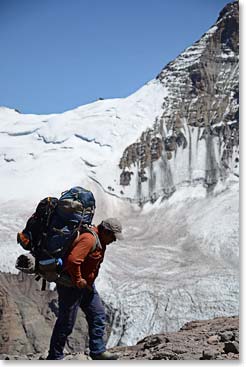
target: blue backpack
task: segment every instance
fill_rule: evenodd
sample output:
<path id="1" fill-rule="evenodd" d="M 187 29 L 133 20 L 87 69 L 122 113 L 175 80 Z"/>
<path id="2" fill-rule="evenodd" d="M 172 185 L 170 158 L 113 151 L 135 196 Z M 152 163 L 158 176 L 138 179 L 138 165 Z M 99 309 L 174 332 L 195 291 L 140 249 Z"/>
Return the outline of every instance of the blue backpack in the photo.
<path id="1" fill-rule="evenodd" d="M 78 235 L 84 232 L 89 232 L 93 234 L 95 238 L 95 245 L 92 250 L 93 252 L 100 243 L 100 242 L 95 232 L 92 230 L 91 225 L 95 210 L 95 199 L 93 193 L 79 186 L 76 186 L 62 193 L 59 199 L 51 197 L 46 198 L 40 201 L 34 214 L 27 221 L 25 229 L 17 234 L 17 241 L 24 249 L 29 251 L 35 257 L 35 273 L 49 281 L 58 281 L 62 272 L 62 266 L 65 258 L 72 247 L 74 241 Z M 23 254 L 17 260 L 15 268 L 27 272 L 31 272 L 23 266 Z"/>
<path id="2" fill-rule="evenodd" d="M 95 200 L 92 192 L 78 186 L 64 192 L 63 193 L 58 201 L 50 223 L 47 235 L 47 240 L 44 246 L 44 257 L 46 253 L 54 257 L 59 258 L 57 257 L 63 258 L 70 249 L 71 244 L 77 236 L 79 228 L 83 226 L 90 226 L 94 215 L 95 207 Z"/>

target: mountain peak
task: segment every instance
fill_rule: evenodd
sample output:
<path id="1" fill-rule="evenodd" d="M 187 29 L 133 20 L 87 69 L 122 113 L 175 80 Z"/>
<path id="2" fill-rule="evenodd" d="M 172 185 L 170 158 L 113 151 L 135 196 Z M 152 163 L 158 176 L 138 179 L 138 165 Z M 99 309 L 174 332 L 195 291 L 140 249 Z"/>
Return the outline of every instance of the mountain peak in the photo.
<path id="1" fill-rule="evenodd" d="M 223 10 L 222 10 L 216 23 L 218 25 L 219 29 L 220 38 L 221 44 L 225 47 L 229 48 L 232 52 L 234 52 L 238 53 L 239 49 L 239 5 L 238 0 L 234 2 L 229 4 L 225 6 Z"/>
<path id="2" fill-rule="evenodd" d="M 239 22 L 238 1 L 226 5 L 215 24 L 196 42 L 185 50 L 174 60 L 165 66 L 154 80 L 148 83 L 127 98 L 98 101 L 61 114 L 45 115 L 26 115 L 0 108 L 1 136 L 3 149 L 2 153 L 4 185 L 16 196 L 16 183 L 11 179 L 12 175 L 22 184 L 24 171 L 29 195 L 33 184 L 29 172 L 39 179 L 41 170 L 37 168 L 37 161 L 42 167 L 42 176 L 48 176 L 50 181 L 45 181 L 42 192 L 48 192 L 50 185 L 59 192 L 65 189 L 56 183 L 64 183 L 65 187 L 75 184 L 79 180 L 100 184 L 104 191 L 117 197 L 129 199 L 141 204 L 150 201 L 154 201 L 160 197 L 169 197 L 178 188 L 188 183 L 193 184 L 202 183 L 210 190 L 230 176 L 236 179 L 239 174 L 239 70 Z M 69 156 L 77 168 L 75 175 L 73 167 L 65 179 L 56 179 L 63 176 L 62 163 L 57 163 L 52 152 Z M 54 183 L 45 160 L 55 161 L 52 175 Z M 113 169 L 108 173 L 108 161 Z M 18 138 L 18 144 L 12 142 Z M 73 183 L 69 177 L 74 177 Z"/>
<path id="3" fill-rule="evenodd" d="M 151 129 L 142 133 L 138 140 L 124 151 L 120 164 L 122 183 L 126 186 L 132 182 L 138 188 L 136 194 L 142 203 L 150 199 L 154 201 L 160 196 L 169 197 L 176 189 L 186 183 L 203 182 L 209 191 L 220 181 L 232 174 L 238 177 L 239 147 L 239 54 L 239 24 L 238 1 L 226 6 L 222 11 L 219 18 L 211 28 L 196 42 L 185 50 L 174 60 L 165 66 L 159 74 L 157 78 L 168 92 L 163 100 L 162 107 Z M 161 172 L 165 169 L 165 177 Z"/>
<path id="4" fill-rule="evenodd" d="M 239 10 L 239 1 L 235 1 L 230 3 L 229 3 L 223 8 L 219 14 L 219 16 L 217 20 L 217 22 L 223 18 L 232 16 L 236 18 L 238 18 Z"/>

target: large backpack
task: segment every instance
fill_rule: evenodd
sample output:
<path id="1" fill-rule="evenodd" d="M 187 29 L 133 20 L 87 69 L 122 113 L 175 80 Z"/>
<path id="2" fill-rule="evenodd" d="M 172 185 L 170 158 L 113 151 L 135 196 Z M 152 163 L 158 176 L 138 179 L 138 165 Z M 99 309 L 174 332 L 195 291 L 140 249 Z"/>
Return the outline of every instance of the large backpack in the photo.
<path id="1" fill-rule="evenodd" d="M 23 231 L 17 234 L 17 242 L 35 258 L 35 264 L 29 261 L 30 257 L 23 255 L 19 256 L 16 263 L 16 268 L 27 273 L 35 273 L 40 277 L 50 282 L 59 282 L 69 286 L 72 283 L 63 271 L 63 263 L 75 240 L 78 235 L 85 232 L 90 232 L 95 238 L 95 244 L 92 250 L 93 251 L 101 244 L 91 225 L 95 209 L 95 199 L 93 193 L 81 187 L 77 186 L 62 193 L 61 197 L 58 199 L 54 197 L 48 197 L 40 201 L 34 214 L 29 218 Z"/>

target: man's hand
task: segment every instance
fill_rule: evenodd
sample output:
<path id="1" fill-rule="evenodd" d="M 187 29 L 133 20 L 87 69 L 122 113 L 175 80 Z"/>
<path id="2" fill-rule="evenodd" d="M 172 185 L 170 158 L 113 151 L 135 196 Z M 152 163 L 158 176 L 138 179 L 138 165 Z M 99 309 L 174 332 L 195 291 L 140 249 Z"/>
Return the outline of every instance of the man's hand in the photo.
<path id="1" fill-rule="evenodd" d="M 87 286 L 87 281 L 86 280 L 82 278 L 82 279 L 76 282 L 76 286 L 81 289 L 84 288 L 88 287 Z"/>

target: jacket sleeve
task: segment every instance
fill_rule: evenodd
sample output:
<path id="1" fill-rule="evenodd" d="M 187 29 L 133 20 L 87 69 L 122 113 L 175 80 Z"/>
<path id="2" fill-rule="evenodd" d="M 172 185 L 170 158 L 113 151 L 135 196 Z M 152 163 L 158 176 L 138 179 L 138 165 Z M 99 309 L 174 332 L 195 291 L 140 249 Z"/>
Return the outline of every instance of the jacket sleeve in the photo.
<path id="1" fill-rule="evenodd" d="M 84 261 L 85 259 L 92 249 L 95 243 L 95 239 L 93 235 L 89 233 L 84 233 L 77 239 L 75 244 L 73 248 L 69 254 L 67 258 L 65 269 L 69 274 L 71 277 L 74 284 L 78 283 L 83 278 L 83 274 L 81 274 L 81 265 Z"/>

